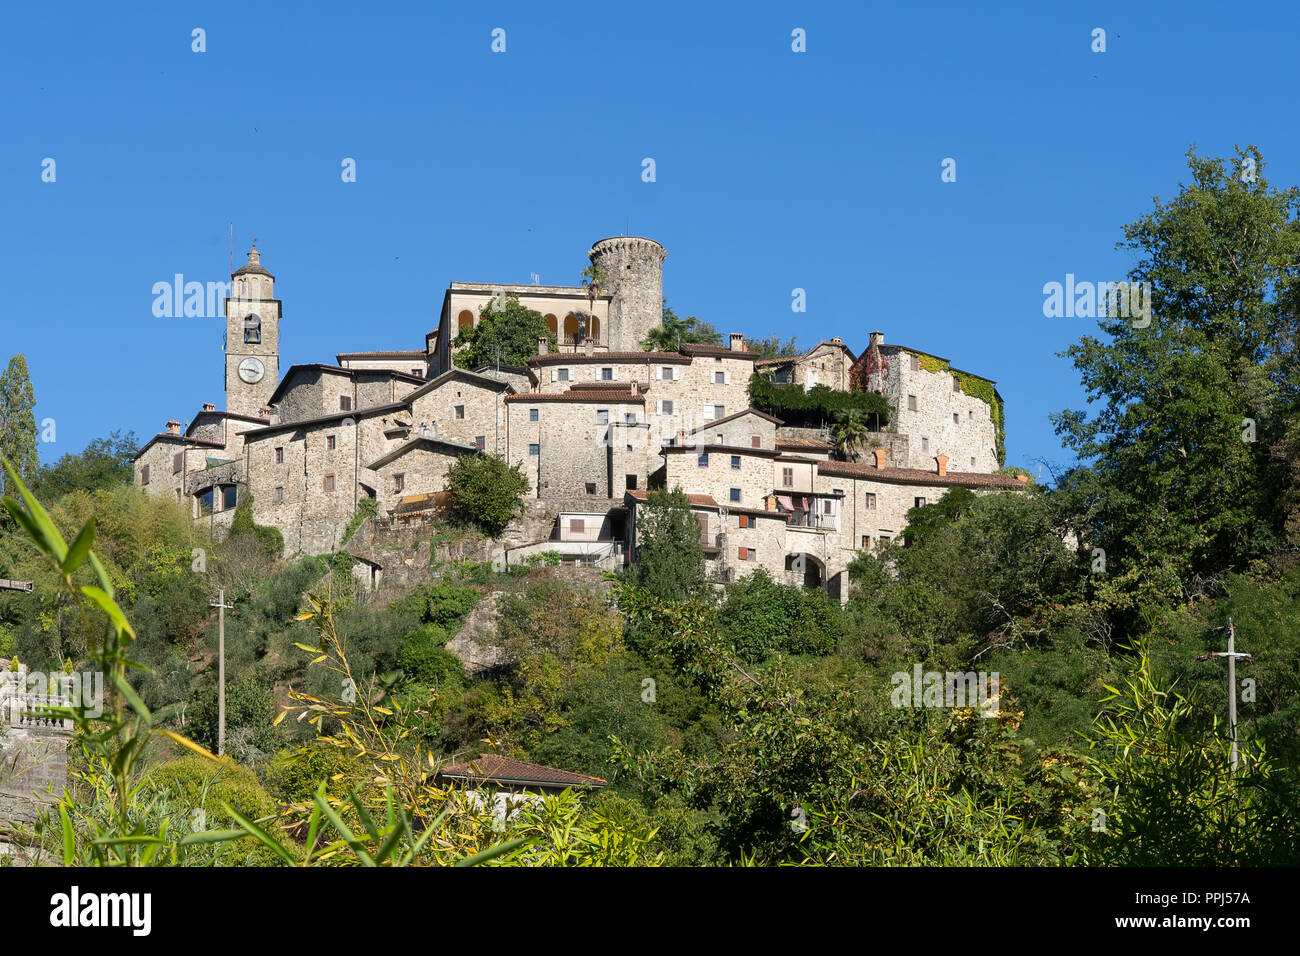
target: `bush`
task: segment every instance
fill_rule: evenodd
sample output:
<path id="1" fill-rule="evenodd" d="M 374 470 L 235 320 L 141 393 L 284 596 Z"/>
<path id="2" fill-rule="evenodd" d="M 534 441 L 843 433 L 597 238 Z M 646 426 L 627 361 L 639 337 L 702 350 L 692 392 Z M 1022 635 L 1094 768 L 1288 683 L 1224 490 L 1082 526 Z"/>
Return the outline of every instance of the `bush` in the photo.
<path id="1" fill-rule="evenodd" d="M 752 574 L 728 586 L 725 600 L 718 617 L 724 641 L 744 660 L 757 663 L 776 651 L 792 654 L 827 653 L 834 649 L 842 612 L 831 604 L 824 592 L 775 582 L 763 567 Z"/>
<path id="2" fill-rule="evenodd" d="M 276 798 L 285 803 L 301 803 L 311 799 L 322 781 L 327 783 L 326 790 L 331 796 L 344 797 L 354 788 L 365 784 L 367 776 L 363 768 L 347 751 L 313 742 L 304 746 L 279 752 L 266 768 L 266 785 Z"/>
<path id="3" fill-rule="evenodd" d="M 449 493 L 451 511 L 460 521 L 474 525 L 491 537 L 497 537 L 523 508 L 522 497 L 532 488 L 529 480 L 518 466 L 510 466 L 500 455 L 462 455 L 448 471 L 446 478 L 446 489 Z"/>
<path id="4" fill-rule="evenodd" d="M 450 683 L 459 685 L 464 677 L 459 660 L 443 648 L 450 638 L 446 631 L 434 623 L 426 623 L 405 636 L 398 658 L 398 665 L 408 678 L 424 684 L 440 687 Z"/>

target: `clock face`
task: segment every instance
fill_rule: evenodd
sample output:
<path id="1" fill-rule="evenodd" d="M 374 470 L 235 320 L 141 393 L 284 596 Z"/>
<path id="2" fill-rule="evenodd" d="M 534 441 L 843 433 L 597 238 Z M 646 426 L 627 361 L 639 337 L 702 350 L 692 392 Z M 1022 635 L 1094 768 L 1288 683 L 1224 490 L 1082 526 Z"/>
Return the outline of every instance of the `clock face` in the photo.
<path id="1" fill-rule="evenodd" d="M 255 383 L 261 380 L 264 373 L 264 369 L 262 363 L 256 358 L 251 357 L 243 360 L 238 367 L 238 373 L 240 378 L 245 382 L 251 384 Z"/>

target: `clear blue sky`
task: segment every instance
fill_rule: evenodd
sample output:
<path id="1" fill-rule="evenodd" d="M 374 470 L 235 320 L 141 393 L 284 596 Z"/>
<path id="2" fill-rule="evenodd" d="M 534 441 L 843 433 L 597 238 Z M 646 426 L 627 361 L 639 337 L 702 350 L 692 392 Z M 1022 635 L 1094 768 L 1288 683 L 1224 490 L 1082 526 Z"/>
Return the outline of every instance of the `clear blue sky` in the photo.
<path id="1" fill-rule="evenodd" d="M 1185 149 L 1227 156 L 1235 144 L 1259 144 L 1275 185 L 1300 182 L 1295 3 L 1031 3 L 830 4 L 287 4 L 9 4 L 0 38 L 0 258 L 4 288 L 0 358 L 26 353 L 42 418 L 56 419 L 58 442 L 41 447 L 46 462 L 116 428 L 145 438 L 222 396 L 221 319 L 154 318 L 152 285 L 179 273 L 198 281 L 228 278 L 230 221 L 238 263 L 255 234 L 284 304 L 281 363 L 332 361 L 336 351 L 421 347 L 450 281 L 575 283 L 592 240 L 631 231 L 666 245 L 665 294 L 675 310 L 751 336 L 795 334 L 805 344 L 837 334 L 860 351 L 871 328 L 996 380 L 1007 404 L 1008 464 L 1069 461 L 1046 416 L 1083 403 L 1076 373 L 1056 353 L 1096 325 L 1089 319 L 1044 319 L 1042 286 L 1067 274 L 1119 280 L 1130 266 L 1120 229 L 1186 180 Z M 807 289 L 807 313 L 791 313 L 791 289 Z M 341 182 L 342 158 L 356 158 L 357 183 Z M 941 160 L 957 160 L 957 182 L 941 183 Z M 1107 52 L 1090 52 L 1093 28 L 1106 29 Z M 657 182 L 641 182 L 642 158 L 656 160 Z M 792 29 L 806 30 L 807 53 L 792 53 Z M 207 53 L 191 52 L 193 28 L 205 29 Z M 43 158 L 56 160 L 56 183 L 41 182 Z M 490 51 L 496 27 L 506 30 L 506 53 Z"/>

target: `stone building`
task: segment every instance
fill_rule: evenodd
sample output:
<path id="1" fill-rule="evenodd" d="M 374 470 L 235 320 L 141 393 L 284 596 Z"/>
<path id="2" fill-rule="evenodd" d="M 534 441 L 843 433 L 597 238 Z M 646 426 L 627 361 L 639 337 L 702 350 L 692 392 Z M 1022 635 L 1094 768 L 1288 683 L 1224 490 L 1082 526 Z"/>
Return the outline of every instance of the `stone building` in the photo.
<path id="1" fill-rule="evenodd" d="M 240 502 L 251 500 L 254 520 L 281 529 L 288 554 L 336 551 L 363 499 L 373 499 L 381 523 L 437 512 L 449 467 L 462 455 L 497 454 L 519 467 L 531 482 L 526 514 L 508 547 L 513 555 L 553 549 L 573 563 L 628 561 L 635 553 L 637 513 L 654 487 L 681 487 L 688 495 L 716 579 L 728 581 L 762 566 L 780 579 L 821 587 L 846 598 L 845 570 L 856 552 L 888 544 L 904 533 L 906 510 L 960 485 L 982 491 L 1024 489 L 1025 482 L 999 474 L 1001 403 L 991 380 L 952 368 L 945 358 L 901 346 L 887 346 L 876 331 L 859 357 L 839 337 L 824 341 L 796 357 L 760 361 L 737 332 L 723 345 L 683 344 L 674 351 L 644 351 L 638 346 L 662 318 L 662 245 L 640 237 L 616 237 L 595 243 L 587 255 L 605 273 L 602 287 L 451 283 L 444 296 L 439 325 L 425 337 L 425 348 L 337 353 L 334 363 L 293 364 L 278 381 L 281 301 L 255 247 L 232 279 L 235 294 L 227 301 L 226 412 L 206 403 L 185 427 L 173 419 L 142 448 L 135 461 L 136 483 L 149 492 L 188 502 L 193 516 L 220 534 Z M 789 428 L 777 417 L 749 408 L 748 384 L 756 371 L 789 385 L 865 388 L 883 394 L 894 408 L 887 429 L 873 434 L 867 462 L 836 460 L 825 428 Z M 461 369 L 452 363 L 456 337 L 501 293 L 541 312 L 560 342 L 553 351 L 545 337 L 523 367 Z"/>

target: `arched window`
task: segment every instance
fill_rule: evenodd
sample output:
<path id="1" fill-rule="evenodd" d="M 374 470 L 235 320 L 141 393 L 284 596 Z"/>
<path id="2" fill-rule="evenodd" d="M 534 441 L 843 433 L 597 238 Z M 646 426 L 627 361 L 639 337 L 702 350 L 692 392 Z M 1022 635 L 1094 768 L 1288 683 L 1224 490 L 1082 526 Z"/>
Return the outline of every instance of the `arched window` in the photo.
<path id="1" fill-rule="evenodd" d="M 600 343 L 600 334 L 599 336 L 600 326 L 599 320 L 595 315 L 588 318 L 588 337 L 596 343 Z"/>
<path id="2" fill-rule="evenodd" d="M 458 332 L 463 333 L 469 331 L 474 326 L 474 318 L 473 313 L 469 310 L 463 310 L 459 313 L 458 320 Z"/>
<path id="3" fill-rule="evenodd" d="M 547 313 L 544 318 L 546 325 L 550 332 L 558 337 L 558 324 L 556 315 Z"/>
<path id="4" fill-rule="evenodd" d="M 250 344 L 260 344 L 261 340 L 261 329 L 260 318 L 255 314 L 250 314 L 244 318 L 244 342 Z"/>
<path id="5" fill-rule="evenodd" d="M 565 317 L 564 324 L 564 342 L 575 344 L 579 342 L 580 338 L 581 319 L 576 313 L 570 313 Z"/>

